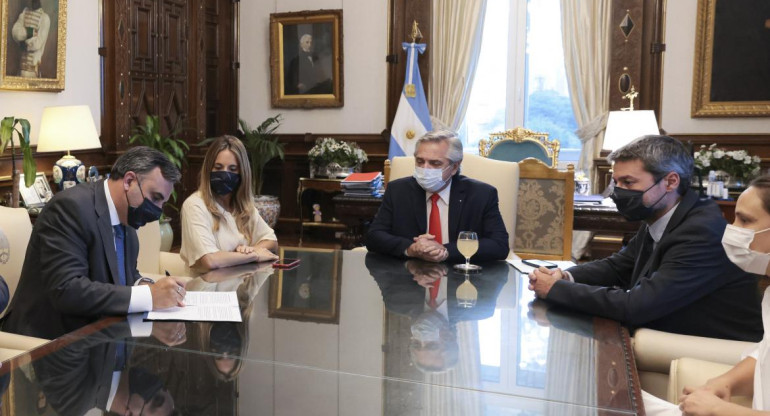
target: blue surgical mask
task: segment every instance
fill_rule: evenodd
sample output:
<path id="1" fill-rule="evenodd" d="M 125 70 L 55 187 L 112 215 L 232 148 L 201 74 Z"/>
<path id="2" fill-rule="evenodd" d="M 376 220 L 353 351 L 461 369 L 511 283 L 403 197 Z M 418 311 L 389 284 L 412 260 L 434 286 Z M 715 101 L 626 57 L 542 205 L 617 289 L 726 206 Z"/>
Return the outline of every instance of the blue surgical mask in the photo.
<path id="1" fill-rule="evenodd" d="M 145 197 L 142 190 L 141 185 L 137 175 L 137 184 L 143 197 L 142 203 L 137 207 L 133 207 L 128 203 L 128 209 L 127 220 L 128 225 L 136 229 L 140 228 L 149 222 L 153 222 L 159 220 L 162 214 L 162 209 L 158 207 Z M 126 198 L 128 202 L 127 192 L 126 193 Z"/>
<path id="2" fill-rule="evenodd" d="M 443 169 L 416 167 L 413 176 L 421 187 L 427 192 L 431 192 L 434 193 L 443 188 L 451 178 L 451 177 L 446 180 L 443 180 L 443 174 L 446 169 L 450 169 L 452 166 L 451 164 Z"/>

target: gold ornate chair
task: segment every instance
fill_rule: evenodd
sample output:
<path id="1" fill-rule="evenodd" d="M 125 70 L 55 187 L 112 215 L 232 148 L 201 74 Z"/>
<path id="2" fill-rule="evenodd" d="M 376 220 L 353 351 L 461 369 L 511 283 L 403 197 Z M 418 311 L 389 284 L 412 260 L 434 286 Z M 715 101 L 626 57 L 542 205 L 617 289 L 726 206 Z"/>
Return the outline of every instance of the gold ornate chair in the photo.
<path id="1" fill-rule="evenodd" d="M 479 155 L 492 159 L 515 162 L 519 162 L 530 157 L 535 158 L 541 161 L 551 168 L 556 168 L 560 146 L 559 140 L 554 139 L 550 141 L 548 133 L 536 132 L 520 127 L 514 129 L 496 133 L 491 133 L 488 138 L 482 139 L 479 143 Z"/>
<path id="2" fill-rule="evenodd" d="M 574 192 L 574 167 L 571 163 L 566 171 L 559 171 L 534 158 L 527 158 L 519 163 L 519 177 L 518 200 L 515 231 L 514 252 L 523 259 L 571 260 Z"/>

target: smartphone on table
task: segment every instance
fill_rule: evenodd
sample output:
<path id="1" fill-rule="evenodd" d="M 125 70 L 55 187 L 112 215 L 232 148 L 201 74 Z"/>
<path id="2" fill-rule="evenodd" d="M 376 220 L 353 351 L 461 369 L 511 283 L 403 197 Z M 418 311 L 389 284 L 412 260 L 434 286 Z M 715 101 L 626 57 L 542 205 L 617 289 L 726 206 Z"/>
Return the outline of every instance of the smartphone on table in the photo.
<path id="1" fill-rule="evenodd" d="M 530 259 L 528 260 L 522 260 L 523 264 L 527 265 L 528 266 L 536 268 L 543 267 L 550 269 L 556 268 L 559 266 L 558 265 L 552 262 L 547 261 L 543 260 L 538 260 Z"/>
<path id="2" fill-rule="evenodd" d="M 272 267 L 278 269 L 287 269 L 292 268 L 296 266 L 300 263 L 300 259 L 296 258 L 284 258 L 278 260 L 272 264 Z"/>

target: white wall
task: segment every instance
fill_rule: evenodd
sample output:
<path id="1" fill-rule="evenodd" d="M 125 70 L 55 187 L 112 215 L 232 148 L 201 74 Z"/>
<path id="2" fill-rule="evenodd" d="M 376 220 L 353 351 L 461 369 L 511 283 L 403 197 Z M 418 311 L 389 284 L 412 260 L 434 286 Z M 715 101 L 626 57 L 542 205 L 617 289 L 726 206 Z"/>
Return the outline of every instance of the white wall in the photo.
<path id="1" fill-rule="evenodd" d="M 44 92 L 10 91 L 0 90 L 0 117 L 12 116 L 29 119 L 31 126 L 31 140 L 34 145 L 37 140 L 43 108 L 47 106 L 76 105 L 88 104 L 90 108 L 98 131 L 100 131 L 101 112 L 100 107 L 100 87 L 99 58 L 98 53 L 99 37 L 98 1 L 69 1 L 68 5 L 67 24 L 66 57 L 65 89 L 60 93 Z M 57 34 L 52 27 L 50 36 Z M 46 51 L 46 53 L 55 53 L 55 51 Z"/>
<path id="2" fill-rule="evenodd" d="M 273 1 L 240 1 L 240 64 L 239 107 L 240 117 L 253 125 L 275 114 L 282 113 L 284 121 L 278 132 L 287 134 L 298 133 L 379 133 L 386 128 L 386 77 L 387 65 L 385 58 L 387 51 L 387 0 L 277 0 Z M 271 13 L 322 9 L 343 9 L 344 107 L 333 109 L 299 109 L 271 108 L 270 98 L 269 35 L 269 17 Z"/>
<path id="3" fill-rule="evenodd" d="M 695 47 L 697 0 L 677 0 L 667 2 L 665 32 L 666 51 L 664 52 L 661 119 L 661 126 L 670 134 L 721 133 L 770 133 L 770 118 L 690 118 L 692 94 L 693 64 Z"/>

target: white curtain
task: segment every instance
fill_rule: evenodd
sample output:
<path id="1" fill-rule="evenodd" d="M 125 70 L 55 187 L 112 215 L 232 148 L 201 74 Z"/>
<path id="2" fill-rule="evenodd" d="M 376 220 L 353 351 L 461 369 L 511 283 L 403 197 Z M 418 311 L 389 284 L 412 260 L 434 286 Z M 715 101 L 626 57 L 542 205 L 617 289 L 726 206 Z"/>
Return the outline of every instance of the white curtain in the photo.
<path id="1" fill-rule="evenodd" d="M 603 143 L 603 135 L 609 109 L 610 80 L 609 75 L 611 0 L 561 0 L 562 16 L 562 34 L 566 71 L 573 110 L 579 128 L 576 132 L 583 144 L 578 168 L 593 176 L 593 160 L 598 154 Z"/>
<path id="2" fill-rule="evenodd" d="M 428 102 L 434 129 L 443 128 L 458 129 L 465 115 L 480 50 L 481 44 L 484 13 L 486 8 L 486 0 L 434 0 L 432 14 L 431 75 Z"/>
<path id="3" fill-rule="evenodd" d="M 578 168 L 590 176 L 592 184 L 596 184 L 593 159 L 598 156 L 602 146 L 609 108 L 610 79 L 609 70 L 611 15 L 611 0 L 561 0 L 562 36 L 566 71 L 574 115 L 579 128 L 576 132 L 581 141 L 582 146 Z M 573 235 L 573 257 L 579 259 L 584 253 L 591 236 L 590 232 L 576 231 Z M 602 189 L 593 189 L 593 193 L 600 193 Z"/>

